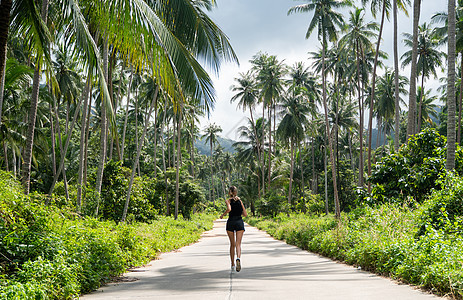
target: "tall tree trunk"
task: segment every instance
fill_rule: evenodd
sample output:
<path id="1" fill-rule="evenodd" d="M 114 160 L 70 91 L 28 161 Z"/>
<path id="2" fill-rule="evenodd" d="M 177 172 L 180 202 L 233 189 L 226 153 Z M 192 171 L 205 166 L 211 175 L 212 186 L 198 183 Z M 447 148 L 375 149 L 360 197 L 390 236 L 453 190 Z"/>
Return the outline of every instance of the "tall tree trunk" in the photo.
<path id="1" fill-rule="evenodd" d="M 49 193 L 49 195 L 51 195 L 53 191 L 55 184 L 58 179 L 61 172 L 63 170 L 63 178 L 66 197 L 66 200 L 69 201 L 69 196 L 67 182 L 66 173 L 62 166 L 64 166 L 64 160 L 66 153 L 66 152 L 63 148 L 61 131 L 60 126 L 58 110 L 57 105 L 55 98 L 54 99 L 54 107 L 53 107 L 56 120 L 56 125 L 55 123 L 57 133 L 58 135 L 58 142 L 60 151 L 61 159 L 60 165 L 54 177 Z"/>
<path id="2" fill-rule="evenodd" d="M 7 54 L 7 46 L 8 34 L 10 23 L 10 13 L 12 5 L 12 0 L 1 0 L 0 3 L 0 126 L 2 122 L 2 113 L 4 90 L 5 77 Z"/>
<path id="3" fill-rule="evenodd" d="M 167 175 L 166 171 L 167 171 L 166 167 L 165 150 L 166 147 L 165 142 L 166 138 L 165 137 L 161 137 L 162 145 L 162 152 L 163 170 L 164 174 L 165 192 L 166 200 L 165 198 L 166 204 L 166 215 L 169 216 L 170 214 L 170 206 L 168 192 L 168 188 Z M 165 134 L 164 133 L 164 125 L 166 121 L 167 111 L 168 98 L 166 96 L 165 99 L 164 109 L 163 116 L 163 120 L 161 124 L 161 135 Z"/>
<path id="4" fill-rule="evenodd" d="M 127 102 L 125 115 L 124 122 L 123 132 L 122 139 L 121 159 L 124 160 L 124 155 L 125 143 L 127 124 L 128 120 L 128 116 L 130 100 L 130 95 L 132 86 L 133 74 L 133 68 L 131 68 L 131 72 L 128 85 L 127 98 Z"/>
<path id="5" fill-rule="evenodd" d="M 447 96 L 448 112 L 447 135 L 447 150 L 446 169 L 450 171 L 455 169 L 455 147 L 456 149 L 455 140 L 455 114 L 456 110 L 455 99 L 455 66 L 456 44 L 456 23 L 455 0 L 448 0 L 448 79 Z"/>
<path id="6" fill-rule="evenodd" d="M 293 171 L 294 173 L 294 143 L 292 137 L 291 139 L 290 145 L 291 149 L 291 162 L 290 177 L 288 195 L 288 201 L 289 207 L 291 207 L 292 193 Z"/>
<path id="7" fill-rule="evenodd" d="M 325 139 L 324 156 L 324 173 L 325 185 L 324 183 L 325 189 L 325 212 L 327 216 L 329 214 L 329 210 L 328 193 L 328 184 L 327 165 L 327 148 L 326 141 Z M 328 139 L 328 136 L 327 137 Z"/>
<path id="8" fill-rule="evenodd" d="M 49 104 L 50 122 L 51 141 L 52 159 L 52 166 L 53 176 L 56 176 L 56 154 L 55 135 L 55 128 L 53 120 L 53 113 L 51 104 Z"/>
<path id="9" fill-rule="evenodd" d="M 459 95 L 458 114 L 458 124 L 457 139 L 457 143 L 460 144 L 461 142 L 461 127 L 462 111 L 462 107 L 463 87 L 463 52 L 461 54 L 460 78 L 460 88 Z"/>
<path id="10" fill-rule="evenodd" d="M 30 178 L 31 168 L 32 154 L 34 142 L 34 136 L 39 94 L 39 89 L 41 74 L 41 65 L 37 62 L 36 68 L 34 72 L 32 92 L 29 115 L 28 122 L 28 127 L 24 152 L 24 159 L 22 171 L 22 181 L 24 188 L 25 194 L 29 194 L 30 188 Z M 42 20 L 46 25 L 47 21 L 48 9 L 49 0 L 43 0 L 42 4 L 41 15 Z"/>
<path id="11" fill-rule="evenodd" d="M 255 124 L 256 126 L 254 119 L 252 109 L 253 108 L 249 107 L 253 131 L 256 139 L 257 148 L 258 158 L 258 165 L 260 165 L 261 152 L 260 145 L 260 141 L 257 134 L 257 130 Z M 257 176 L 258 186 L 258 196 L 259 200 L 261 198 L 260 181 L 259 175 Z M 259 172 L 256 173 L 259 174 Z"/>
<path id="12" fill-rule="evenodd" d="M 261 151 L 262 157 L 262 165 L 261 163 L 262 169 L 261 168 L 262 175 L 262 196 L 266 195 L 265 194 L 265 148 L 264 150 L 265 140 L 265 104 L 263 101 L 262 106 L 263 104 L 262 119 L 262 153 Z"/>
<path id="13" fill-rule="evenodd" d="M 159 90 L 159 86 L 157 86 L 154 98 L 153 99 L 150 106 L 149 111 L 146 115 L 145 119 L 143 132 L 139 142 L 138 141 L 137 147 L 137 151 L 135 160 L 133 164 L 132 169 L 131 175 L 128 188 L 127 195 L 121 220 L 121 222 L 125 222 L 127 216 L 128 208 L 130 200 L 133 183 L 138 163 L 146 134 L 149 123 L 149 119 L 150 119 Z"/>
<path id="14" fill-rule="evenodd" d="M 400 107 L 399 84 L 399 67 L 398 44 L 398 23 L 397 0 L 393 0 L 393 35 L 394 40 L 393 44 L 394 62 L 394 87 L 395 103 L 395 107 L 394 142 L 394 148 L 397 153 L 399 148 L 400 138 Z"/>
<path id="15" fill-rule="evenodd" d="M 373 72 L 372 79 L 372 84 L 370 104 L 369 122 L 368 131 L 369 131 L 368 138 L 368 176 L 371 176 L 371 169 L 372 161 L 371 163 L 372 139 L 372 124 L 374 105 L 375 90 L 376 82 L 376 71 L 378 62 L 378 58 L 383 29 L 386 10 L 386 2 L 387 1 L 383 0 L 383 4 L 381 21 L 375 55 Z M 371 184 L 369 181 L 368 186 L 368 191 L 371 192 Z"/>
<path id="16" fill-rule="evenodd" d="M 214 162 L 213 155 L 213 146 L 212 139 L 210 139 L 210 157 L 211 161 L 210 166 L 211 178 L 211 182 L 212 198 L 213 204 L 215 208 L 215 190 L 214 179 L 213 166 Z"/>
<path id="17" fill-rule="evenodd" d="M 304 195 L 304 177 L 303 162 L 302 147 L 300 143 L 299 146 L 299 156 L 300 160 L 301 178 L 301 196 L 303 199 Z"/>
<path id="18" fill-rule="evenodd" d="M 272 123 L 271 125 L 272 115 L 271 111 L 272 104 L 270 104 L 269 107 L 268 111 L 269 119 L 269 142 L 268 161 L 268 180 L 267 184 L 268 188 L 270 188 L 271 176 L 271 166 L 272 148 Z"/>
<path id="19" fill-rule="evenodd" d="M 17 160 L 16 153 L 15 149 L 12 149 L 13 166 L 13 174 L 15 178 L 17 175 Z"/>
<path id="20" fill-rule="evenodd" d="M 312 194 L 316 194 L 315 189 L 316 191 L 316 183 L 315 162 L 315 148 L 314 150 L 315 144 L 314 139 L 312 135 L 311 139 L 312 139 L 311 145 L 312 163 Z"/>
<path id="21" fill-rule="evenodd" d="M 418 43 L 418 29 L 420 14 L 420 10 L 421 0 L 414 0 L 413 11 L 413 44 L 412 49 L 411 68 L 411 72 L 409 86 L 410 86 L 409 95 L 409 110 L 408 114 L 407 135 L 407 142 L 410 137 L 416 133 L 415 123 L 416 125 L 416 88 L 417 70 L 416 72 L 417 65 Z"/>
<path id="22" fill-rule="evenodd" d="M 91 97 L 92 86 L 90 86 L 90 92 L 89 90 L 90 95 L 89 100 L 87 115 L 86 131 L 85 136 L 85 140 L 84 161 L 83 182 L 84 187 L 88 186 L 87 185 L 87 180 L 88 160 L 88 149 L 89 143 L 90 129 L 90 125 L 92 106 L 92 95 Z"/>
<path id="23" fill-rule="evenodd" d="M 417 129 L 417 133 L 421 132 L 421 128 L 422 122 L 421 117 L 422 119 L 422 104 L 424 96 L 424 73 L 422 74 L 421 87 L 421 91 L 419 101 L 418 110 Z"/>
<path id="24" fill-rule="evenodd" d="M 3 142 L 4 158 L 5 165 L 7 173 L 8 171 L 9 173 L 9 164 L 8 157 L 7 144 L 5 140 Z M 14 153 L 14 150 L 13 151 Z"/>
<path id="25" fill-rule="evenodd" d="M 77 188 L 77 198 L 76 202 L 77 208 L 77 212 L 80 213 L 82 205 L 82 190 L 83 182 L 84 166 L 85 162 L 84 158 L 85 158 L 84 152 L 85 146 L 85 137 L 87 116 L 88 104 L 90 95 L 91 85 L 91 74 L 89 71 L 87 77 L 87 82 L 84 91 L 84 105 L 82 109 L 81 124 L 80 141 L 79 162 L 79 166 Z"/>
<path id="26" fill-rule="evenodd" d="M 359 170 L 358 187 L 363 188 L 364 184 L 363 180 L 364 174 L 363 142 L 364 117 L 363 116 L 363 90 L 361 86 L 360 67 L 360 56 L 361 50 L 359 45 L 357 41 L 356 45 L 357 55 L 356 53 L 357 59 L 357 80 L 358 86 L 357 86 L 359 114 L 359 142 L 360 146 L 359 157 Z"/>
<path id="27" fill-rule="evenodd" d="M 178 216 L 179 204 L 179 179 L 180 181 L 179 174 L 180 170 L 181 152 L 181 131 L 182 111 L 183 109 L 181 104 L 180 104 L 178 120 L 177 121 L 177 156 L 176 177 L 176 189 L 175 208 L 175 212 L 174 217 L 176 220 Z"/>
<path id="28" fill-rule="evenodd" d="M 106 110 L 102 99 L 102 102 L 100 106 L 101 110 L 101 114 L 100 127 L 101 131 L 100 136 L 100 156 L 97 173 L 96 184 L 97 200 L 97 204 L 95 212 L 95 216 L 98 216 L 99 211 L 99 207 L 101 196 L 101 191 L 102 183 L 104 168 L 106 160 L 107 144 L 107 121 Z M 106 38 L 103 42 L 103 70 L 106 83 L 107 85 L 108 79 L 108 41 Z"/>
<path id="29" fill-rule="evenodd" d="M 156 180 L 157 176 L 157 150 L 158 146 L 157 139 L 157 128 L 158 110 L 158 101 L 156 97 L 155 101 L 154 114 L 154 119 L 155 121 L 153 126 L 154 128 L 154 177 Z"/>
<path id="30" fill-rule="evenodd" d="M 334 192 L 335 210 L 336 219 L 340 219 L 340 208 L 338 195 L 336 175 L 336 167 L 334 158 L 333 143 L 332 138 L 330 132 L 328 114 L 328 110 L 326 96 L 326 77 L 325 62 L 326 40 L 323 36 L 322 55 L 322 90 L 323 90 L 322 94 L 325 117 L 326 133 L 329 144 L 330 160 L 332 168 L 333 188 Z"/>

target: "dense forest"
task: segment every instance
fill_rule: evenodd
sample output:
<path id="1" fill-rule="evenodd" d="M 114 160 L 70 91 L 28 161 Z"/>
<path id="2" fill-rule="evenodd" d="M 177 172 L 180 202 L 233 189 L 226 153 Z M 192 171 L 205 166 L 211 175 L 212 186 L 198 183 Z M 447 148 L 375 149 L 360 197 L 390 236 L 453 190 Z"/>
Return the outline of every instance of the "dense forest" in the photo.
<path id="1" fill-rule="evenodd" d="M 307 13 L 310 17 L 306 37 L 317 35 L 320 48 L 291 66 L 265 49 L 253 56 L 250 69 L 237 75 L 232 85 L 233 97 L 229 100 L 249 115 L 248 124 L 238 128 L 239 140 L 232 145 L 221 137 L 222 129 L 214 123 L 200 129 L 199 117 L 213 113 L 216 96 L 210 73 L 219 72 L 222 62 L 239 62 L 227 36 L 207 15 L 217 5 L 215 0 L 127 0 L 99 1 L 43 0 L 0 0 L 0 162 L 3 197 L 0 201 L 0 278 L 26 283 L 31 262 L 53 258 L 53 254 L 46 255 L 29 235 L 15 235 L 25 226 L 33 233 L 36 219 L 45 222 L 36 228 L 45 232 L 57 222 L 46 223 L 45 218 L 31 217 L 36 209 L 42 215 L 51 210 L 51 219 L 101 223 L 104 228 L 154 222 L 160 218 L 189 219 L 197 212 L 215 213 L 215 209 L 221 209 L 228 185 L 238 185 L 240 195 L 254 216 L 271 217 L 296 213 L 319 216 L 328 215 L 338 222 L 344 222 L 345 214 L 359 214 L 359 210 L 390 204 L 408 210 L 424 210 L 431 214 L 428 225 L 456 239 L 461 238 L 463 206 L 459 201 L 440 202 L 430 194 L 458 185 L 445 184 L 446 180 L 458 182 L 463 166 L 463 154 L 460 147 L 463 85 L 463 1 L 448 0 L 448 11 L 435 13 L 431 20 L 419 20 L 421 0 L 368 1 L 318 0 L 292 7 L 288 4 L 288 14 Z M 91 290 L 110 277 L 106 276 L 51 297 L 64 298 Z M 381 51 L 384 26 L 394 26 L 394 52 Z M 397 28 L 397 11 L 410 14 L 410 33 Z M 428 85 L 430 80 L 440 81 L 440 89 L 432 90 Z M 406 52 L 398 54 L 398 43 L 404 43 Z M 419 222 L 420 235 L 426 235 L 426 226 Z M 140 261 L 127 259 L 125 267 Z M 404 67 L 410 67 L 410 73 L 404 74 Z M 385 64 L 392 57 L 393 67 Z M 435 206 L 426 202 L 433 197 Z M 375 19 L 367 19 L 367 10 Z"/>

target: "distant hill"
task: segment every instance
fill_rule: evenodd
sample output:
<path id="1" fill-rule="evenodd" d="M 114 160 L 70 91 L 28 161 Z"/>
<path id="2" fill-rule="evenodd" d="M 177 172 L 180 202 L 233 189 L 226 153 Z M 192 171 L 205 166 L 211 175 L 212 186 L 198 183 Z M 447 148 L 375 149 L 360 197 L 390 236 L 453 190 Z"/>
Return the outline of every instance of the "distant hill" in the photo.
<path id="1" fill-rule="evenodd" d="M 197 148 L 200 154 L 205 155 L 210 155 L 210 147 L 209 143 L 205 143 L 206 139 L 201 139 L 203 138 L 196 140 L 194 144 L 196 148 Z M 224 148 L 224 151 L 232 153 L 236 152 L 232 145 L 236 142 L 232 140 L 224 138 L 218 137 L 218 141 L 220 145 Z"/>

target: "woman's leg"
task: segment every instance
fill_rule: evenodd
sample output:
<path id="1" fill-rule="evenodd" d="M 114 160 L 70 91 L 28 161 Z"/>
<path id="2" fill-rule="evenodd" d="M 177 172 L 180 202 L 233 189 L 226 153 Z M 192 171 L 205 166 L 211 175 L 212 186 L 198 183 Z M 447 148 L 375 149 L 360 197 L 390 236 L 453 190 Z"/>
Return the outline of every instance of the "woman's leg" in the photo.
<path id="1" fill-rule="evenodd" d="M 244 232 L 244 230 L 239 230 L 241 231 L 236 231 L 236 249 L 237 257 L 240 258 L 241 258 L 241 245 L 242 239 Z"/>
<path id="2" fill-rule="evenodd" d="M 230 242 L 230 257 L 232 266 L 236 265 L 235 264 L 234 260 L 235 250 L 235 236 L 233 231 L 227 231 L 227 234 L 229 238 Z"/>

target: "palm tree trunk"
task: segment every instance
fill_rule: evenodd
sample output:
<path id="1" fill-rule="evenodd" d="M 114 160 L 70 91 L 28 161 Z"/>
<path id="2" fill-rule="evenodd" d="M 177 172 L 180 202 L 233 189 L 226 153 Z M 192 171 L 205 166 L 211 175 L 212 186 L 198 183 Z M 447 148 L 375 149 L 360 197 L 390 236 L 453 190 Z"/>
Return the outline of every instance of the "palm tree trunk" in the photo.
<path id="1" fill-rule="evenodd" d="M 332 168 L 333 188 L 334 192 L 335 210 L 336 219 L 340 219 L 340 208 L 338 195 L 336 175 L 336 167 L 334 158 L 333 143 L 332 138 L 330 132 L 328 114 L 328 110 L 326 96 L 326 79 L 325 62 L 326 40 L 323 36 L 322 55 L 322 90 L 323 90 L 322 94 L 325 117 L 326 133 L 329 143 L 330 160 Z"/>
<path id="2" fill-rule="evenodd" d="M 381 41 L 385 15 L 386 11 L 386 1 L 384 0 L 383 3 L 381 23 L 377 42 L 375 55 L 373 72 L 372 79 L 372 84 L 370 104 L 369 124 L 368 129 L 369 132 L 368 137 L 368 176 L 371 176 L 371 166 L 372 136 L 372 124 L 374 105 L 375 90 L 376 80 L 376 71 L 378 62 L 378 58 L 380 46 L 380 41 Z M 368 186 L 368 191 L 371 192 L 371 184 L 369 181 Z"/>
<path id="3" fill-rule="evenodd" d="M 126 200 L 125 203 L 123 213 L 121 220 L 121 222 L 125 222 L 128 210 L 133 183 L 136 171 L 140 156 L 147 130 L 149 123 L 149 119 L 150 119 L 159 90 L 159 86 L 157 86 L 154 98 L 153 99 L 150 106 L 149 111 L 146 115 L 145 119 L 143 132 L 139 142 L 138 141 L 137 148 L 137 152 L 135 160 L 132 169 L 131 177 L 129 183 Z"/>
<path id="4" fill-rule="evenodd" d="M 291 162 L 290 177 L 289 186 L 288 197 L 288 201 L 289 207 L 291 207 L 292 193 L 293 171 L 294 173 L 294 143 L 292 137 L 291 140 L 290 144 L 291 150 Z"/>
<path id="5" fill-rule="evenodd" d="M 257 134 L 257 130 L 255 124 L 252 109 L 250 106 L 249 109 L 251 118 L 252 126 L 256 140 L 258 156 L 258 165 L 260 165 L 261 152 L 260 145 L 260 141 Z M 260 181 L 259 174 L 257 179 L 258 183 L 258 195 L 259 199 L 261 198 L 260 183 Z M 258 174 L 258 172 L 256 173 Z"/>
<path id="6" fill-rule="evenodd" d="M 325 189 L 325 212 L 327 216 L 329 214 L 329 210 L 328 193 L 328 184 L 327 165 L 327 152 L 326 141 L 325 139 L 324 156 L 324 169 L 325 185 L 324 183 Z"/>
<path id="7" fill-rule="evenodd" d="M 394 34 L 393 32 L 394 38 L 393 48 L 394 58 L 394 84 L 395 106 L 395 113 L 394 148 L 397 153 L 399 148 L 400 130 L 400 107 L 399 84 L 399 67 L 398 44 L 398 24 L 397 17 L 398 19 L 397 6 L 397 0 L 393 0 L 393 27 Z"/>
<path id="8" fill-rule="evenodd" d="M 5 75 L 7 55 L 7 45 L 8 35 L 10 23 L 10 12 L 12 5 L 12 0 L 2 0 L 0 3 L 0 126 L 2 122 L 2 112 L 4 91 Z"/>
<path id="9" fill-rule="evenodd" d="M 128 120 L 128 116 L 130 100 L 130 95 L 132 86 L 133 74 L 133 68 L 131 68 L 131 74 L 129 80 L 127 95 L 127 102 L 125 115 L 124 122 L 122 140 L 121 159 L 124 160 L 125 141 L 126 135 L 127 124 Z"/>
<path id="10" fill-rule="evenodd" d="M 301 178 L 301 196 L 303 199 L 304 195 L 304 175 L 303 164 L 302 147 L 300 143 L 299 146 L 299 156 L 300 160 Z"/>
<path id="11" fill-rule="evenodd" d="M 36 119 L 38 102 L 40 80 L 41 76 L 41 71 L 39 63 L 34 72 L 32 92 L 29 115 L 28 122 L 28 127 L 24 152 L 24 159 L 22 173 L 22 181 L 24 188 L 25 195 L 29 194 L 30 188 L 30 178 L 32 155 L 33 148 L 34 142 L 34 136 Z M 41 13 L 41 17 L 44 23 L 47 24 L 48 6 L 48 0 L 43 0 L 42 5 Z"/>
<path id="12" fill-rule="evenodd" d="M 460 75 L 462 78 L 460 78 L 460 87 L 459 98 L 458 113 L 459 111 L 458 120 L 458 124 L 457 139 L 457 143 L 460 144 L 461 140 L 461 127 L 462 111 L 462 107 L 463 87 L 463 51 L 461 54 L 461 58 Z"/>
<path id="13" fill-rule="evenodd" d="M 262 169 L 262 194 L 264 197 L 265 193 L 265 149 L 264 151 L 265 139 L 265 104 L 263 101 L 262 106 L 263 104 L 262 123 L 262 165 L 261 163 Z"/>
<path id="14" fill-rule="evenodd" d="M 64 166 L 64 160 L 66 152 L 63 148 L 61 132 L 59 120 L 59 116 L 57 107 L 56 100 L 54 100 L 54 112 L 56 120 L 56 125 L 55 123 L 57 133 L 58 135 L 58 142 L 60 150 L 61 158 L 60 166 L 59 167 L 57 172 L 54 177 L 51 188 L 50 187 L 49 195 L 51 195 L 53 191 L 56 182 L 62 170 L 63 170 L 63 180 L 64 182 L 65 192 L 66 196 L 66 200 L 69 201 L 68 187 L 67 186 L 66 173 L 62 166 Z"/>
<path id="15" fill-rule="evenodd" d="M 100 108 L 101 112 L 100 129 L 100 156 L 98 168 L 97 172 L 96 185 L 95 189 L 97 193 L 97 203 L 95 212 L 95 216 L 98 216 L 99 207 L 101 190 L 104 168 L 106 160 L 107 144 L 107 121 L 106 110 L 102 100 Z M 108 41 L 104 39 L 103 54 L 103 70 L 105 79 L 107 85 L 108 79 Z"/>
<path id="16" fill-rule="evenodd" d="M 166 200 L 165 198 L 166 204 L 166 215 L 169 216 L 170 214 L 170 207 L 168 193 L 168 186 L 166 169 L 165 148 L 165 138 L 161 136 L 162 146 L 162 152 L 163 170 L 164 174 L 165 192 Z M 164 106 L 163 119 L 161 127 L 161 135 L 165 134 L 164 133 L 164 125 L 166 121 L 167 110 L 168 98 L 166 97 Z"/>
<path id="17" fill-rule="evenodd" d="M 210 155 L 211 161 L 210 166 L 211 178 L 211 182 L 212 198 L 213 204 L 215 207 L 215 188 L 214 181 L 213 164 L 213 150 L 212 139 L 210 139 Z"/>
<path id="18" fill-rule="evenodd" d="M 312 145 L 311 149 L 312 159 L 312 194 L 316 194 L 315 189 L 316 191 L 316 183 L 315 176 L 316 178 L 315 167 L 315 145 L 313 136 L 311 137 L 312 141 L 311 143 Z"/>
<path id="19" fill-rule="evenodd" d="M 17 175 L 17 160 L 16 153 L 15 149 L 12 149 L 12 155 L 13 163 L 12 161 L 13 169 L 13 174 L 15 178 Z"/>
<path id="20" fill-rule="evenodd" d="M 154 114 L 155 112 L 154 121 L 155 119 L 154 123 L 153 128 L 154 126 L 154 177 L 156 180 L 157 176 L 157 152 L 158 148 L 157 135 L 157 128 L 158 110 L 158 102 L 156 97 L 155 101 Z"/>
<path id="21" fill-rule="evenodd" d="M 85 136 L 86 129 L 87 113 L 91 87 L 91 74 L 89 71 L 87 77 L 87 82 L 84 91 L 84 98 L 85 96 L 84 105 L 82 110 L 81 123 L 80 145 L 79 160 L 79 166 L 77 188 L 77 197 L 76 201 L 77 209 L 77 213 L 81 213 L 82 199 L 82 190 L 83 182 L 84 166 L 85 162 L 84 158 L 85 140 L 86 134 Z"/>
<path id="22" fill-rule="evenodd" d="M 449 172 L 455 169 L 455 152 L 456 148 L 455 139 L 455 114 L 456 110 L 455 99 L 455 65 L 456 43 L 456 23 L 455 0 L 448 0 L 448 84 L 447 91 L 448 97 L 447 101 L 448 107 L 447 141 L 447 151 L 446 168 Z"/>
<path id="23" fill-rule="evenodd" d="M 419 102 L 418 111 L 418 117 L 417 121 L 418 125 L 417 129 L 417 133 L 421 132 L 421 128 L 422 122 L 421 117 L 422 119 L 422 104 L 424 96 L 424 72 L 422 75 L 421 88 L 421 90 Z"/>
<path id="24" fill-rule="evenodd" d="M 85 142 L 84 161 L 83 182 L 84 187 L 88 186 L 87 185 L 87 179 L 88 159 L 88 151 L 90 131 L 90 125 L 92 106 L 92 98 L 90 95 L 89 100 L 87 115 L 87 121 L 86 125 Z M 90 90 L 89 92 L 91 96 L 92 86 L 90 86 Z"/>
<path id="25" fill-rule="evenodd" d="M 268 188 L 270 188 L 271 174 L 271 166 L 272 148 L 272 120 L 271 105 L 270 103 L 268 111 L 269 123 L 269 142 L 268 161 L 268 180 L 267 184 Z"/>
<path id="26" fill-rule="evenodd" d="M 360 146 L 359 157 L 359 171 L 358 186 L 362 188 L 364 184 L 363 179 L 364 166 L 363 164 L 364 160 L 363 155 L 363 132 L 364 126 L 363 121 L 364 123 L 363 110 L 363 90 L 361 86 L 360 67 L 360 58 L 359 56 L 361 51 L 357 42 L 357 66 L 358 96 L 359 118 L 359 142 Z"/>
<path id="27" fill-rule="evenodd" d="M 50 122 L 51 141 L 52 159 L 52 166 L 53 176 L 56 176 L 56 158 L 55 131 L 55 127 L 53 121 L 53 113 L 51 104 L 49 104 Z"/>
<path id="28" fill-rule="evenodd" d="M 8 171 L 9 173 L 9 166 L 8 155 L 7 144 L 5 140 L 3 142 L 4 158 L 5 165 L 7 173 Z M 13 151 L 14 153 L 14 150 Z"/>
<path id="29" fill-rule="evenodd" d="M 180 104 L 179 113 L 177 124 L 177 156 L 176 177 L 176 189 L 175 208 L 175 212 L 174 217 L 176 220 L 178 216 L 179 204 L 179 179 L 180 181 L 179 174 L 180 170 L 181 150 L 181 128 L 182 108 Z"/>
<path id="30" fill-rule="evenodd" d="M 421 0 L 414 0 L 413 21 L 413 44 L 412 49 L 411 68 L 411 72 L 409 86 L 410 86 L 409 95 L 409 110 L 408 114 L 407 135 L 407 142 L 410 137 L 416 133 L 415 123 L 416 125 L 416 82 L 417 74 L 416 70 L 417 66 L 418 42 L 418 29 L 420 14 L 420 10 Z"/>

